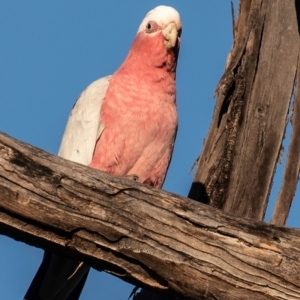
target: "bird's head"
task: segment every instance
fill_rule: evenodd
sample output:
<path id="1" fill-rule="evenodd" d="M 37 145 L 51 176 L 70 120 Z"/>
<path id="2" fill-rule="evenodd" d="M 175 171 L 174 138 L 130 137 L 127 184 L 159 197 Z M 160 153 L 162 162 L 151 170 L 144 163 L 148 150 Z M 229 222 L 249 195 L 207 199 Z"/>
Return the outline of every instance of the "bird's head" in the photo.
<path id="1" fill-rule="evenodd" d="M 162 5 L 155 8 L 149 12 L 147 14 L 140 25 L 136 36 L 141 35 L 148 36 L 149 38 L 153 38 L 158 36 L 162 36 L 164 40 L 164 44 L 167 50 L 173 49 L 180 41 L 180 37 L 182 29 L 179 13 L 173 8 L 169 6 L 164 6 Z"/>
<path id="2" fill-rule="evenodd" d="M 148 12 L 140 25 L 135 39 L 132 45 L 127 59 L 129 59 L 132 63 L 154 67 L 162 68 L 166 68 L 168 71 L 175 72 L 179 50 L 180 43 L 180 39 L 182 28 L 179 13 L 172 7 L 160 5 Z"/>

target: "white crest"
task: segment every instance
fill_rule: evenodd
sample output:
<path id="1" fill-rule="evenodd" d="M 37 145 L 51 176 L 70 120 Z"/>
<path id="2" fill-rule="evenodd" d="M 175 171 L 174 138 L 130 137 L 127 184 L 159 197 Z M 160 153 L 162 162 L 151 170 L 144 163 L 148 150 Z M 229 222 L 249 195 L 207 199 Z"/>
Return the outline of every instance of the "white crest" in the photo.
<path id="1" fill-rule="evenodd" d="M 176 26 L 177 30 L 181 29 L 181 22 L 179 13 L 173 7 L 161 5 L 154 8 L 153 10 L 149 11 L 145 17 L 140 25 L 137 33 L 141 32 L 141 31 L 145 30 L 146 26 L 149 21 L 154 21 L 163 29 L 168 25 L 173 22 Z"/>

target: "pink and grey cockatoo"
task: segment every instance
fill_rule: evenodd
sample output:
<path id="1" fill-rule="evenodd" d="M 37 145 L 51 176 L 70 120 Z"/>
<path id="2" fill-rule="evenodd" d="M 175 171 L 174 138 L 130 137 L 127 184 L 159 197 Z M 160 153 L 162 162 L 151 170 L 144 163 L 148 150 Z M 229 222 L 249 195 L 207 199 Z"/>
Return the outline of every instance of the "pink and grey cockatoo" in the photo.
<path id="1" fill-rule="evenodd" d="M 166 6 L 158 6 L 149 12 L 142 21 L 127 57 L 121 66 L 114 74 L 95 81 L 82 93 L 74 106 L 69 118 L 58 155 L 65 158 L 117 176 L 136 176 L 139 182 L 158 188 L 162 187 L 171 158 L 177 129 L 176 90 L 175 81 L 177 60 L 179 51 L 181 27 L 180 16 L 174 8 Z M 78 299 L 90 268 L 82 263 L 46 252 L 42 263 L 25 297 L 26 300 L 51 299 L 61 300 L 66 299 Z"/>

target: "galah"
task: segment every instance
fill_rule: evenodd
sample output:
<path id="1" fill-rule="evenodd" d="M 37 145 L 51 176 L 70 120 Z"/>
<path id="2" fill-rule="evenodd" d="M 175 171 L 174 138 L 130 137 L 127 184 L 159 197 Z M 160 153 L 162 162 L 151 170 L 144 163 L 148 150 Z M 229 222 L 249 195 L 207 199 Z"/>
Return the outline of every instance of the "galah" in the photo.
<path id="1" fill-rule="evenodd" d="M 174 145 L 177 129 L 176 88 L 175 84 L 176 68 L 180 43 L 181 25 L 180 16 L 174 8 L 166 6 L 158 6 L 147 14 L 140 25 L 136 36 L 125 60 L 120 67 L 113 75 L 102 78 L 90 84 L 80 96 L 73 108 L 67 124 L 58 155 L 66 159 L 118 176 L 136 176 L 139 182 L 158 188 L 162 187 L 170 161 Z M 78 299 L 90 268 L 83 263 L 49 253 L 45 253 L 43 261 L 25 297 L 26 300 L 51 299 L 61 300 L 66 299 Z"/>

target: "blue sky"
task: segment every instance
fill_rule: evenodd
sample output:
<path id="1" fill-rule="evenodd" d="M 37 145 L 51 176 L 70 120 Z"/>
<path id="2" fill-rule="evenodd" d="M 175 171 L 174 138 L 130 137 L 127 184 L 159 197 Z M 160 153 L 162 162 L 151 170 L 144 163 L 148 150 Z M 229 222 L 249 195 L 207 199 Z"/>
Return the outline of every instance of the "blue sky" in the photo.
<path id="1" fill-rule="evenodd" d="M 158 1 L 121 0 L 93 1 L 19 1 L 0 1 L 0 90 L 1 94 L 0 131 L 52 153 L 57 153 L 66 122 L 73 103 L 84 88 L 93 81 L 114 72 L 125 58 L 141 21 L 148 11 L 158 5 L 163 4 L 175 7 L 181 15 L 183 26 L 182 42 L 177 73 L 177 98 L 179 117 L 179 129 L 173 158 L 165 184 L 163 188 L 186 197 L 194 175 L 189 172 L 199 154 L 210 124 L 215 101 L 212 97 L 216 86 L 223 72 L 227 55 L 232 45 L 232 35 L 230 1 L 171 0 L 162 2 Z M 43 251 L 0 235 L 0 257 L 2 258 L 0 272 L 0 299 L 22 299 L 40 263 Z M 85 300 L 104 299 L 128 299 L 132 286 L 108 274 L 91 271 L 81 299 Z M 271 198 L 271 208 L 280 186 L 283 165 L 279 165 Z M 289 226 L 300 227 L 296 212 L 300 209 L 299 204 L 293 204 L 293 212 L 288 221 Z M 268 210 L 267 221 L 271 217 Z"/>

